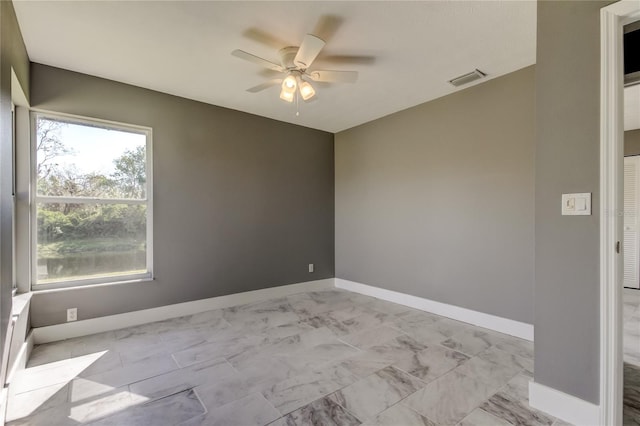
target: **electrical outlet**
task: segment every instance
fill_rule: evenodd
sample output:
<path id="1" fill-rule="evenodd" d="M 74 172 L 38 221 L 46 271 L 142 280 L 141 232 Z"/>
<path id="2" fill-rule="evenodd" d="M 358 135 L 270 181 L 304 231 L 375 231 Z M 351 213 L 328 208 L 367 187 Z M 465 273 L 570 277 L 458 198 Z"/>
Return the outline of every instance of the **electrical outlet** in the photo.
<path id="1" fill-rule="evenodd" d="M 314 271 L 314 263 L 313 265 L 312 263 L 308 265 L 308 269 L 309 273 L 313 273 Z"/>
<path id="2" fill-rule="evenodd" d="M 67 309 L 67 322 L 76 321 L 77 319 L 77 308 L 71 308 Z"/>

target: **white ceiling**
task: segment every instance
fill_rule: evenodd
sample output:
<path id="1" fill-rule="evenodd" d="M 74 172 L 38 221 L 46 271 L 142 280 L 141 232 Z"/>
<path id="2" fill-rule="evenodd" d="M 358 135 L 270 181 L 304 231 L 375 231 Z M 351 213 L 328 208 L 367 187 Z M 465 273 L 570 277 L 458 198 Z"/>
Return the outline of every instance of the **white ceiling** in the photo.
<path id="1" fill-rule="evenodd" d="M 640 84 L 636 84 L 636 85 L 624 88 L 624 130 L 631 130 L 640 129 Z"/>
<path id="2" fill-rule="evenodd" d="M 457 91 L 446 80 L 479 68 L 492 79 L 535 63 L 536 1 L 506 1 L 340 2 L 318 1 L 311 2 L 115 1 L 14 1 L 15 9 L 31 61 L 98 76 L 325 131 L 337 132 Z M 358 83 L 317 87 L 318 101 L 300 105 L 300 117 L 295 116 L 295 107 L 280 100 L 278 86 L 253 95 L 245 90 L 269 79 L 260 67 L 229 55 L 233 49 L 242 49 L 278 63 L 277 49 L 286 45 L 297 45 L 308 31 L 327 38 L 327 45 L 314 65 L 322 69 L 355 70 L 360 73 Z M 327 55 L 366 55 L 375 57 L 375 62 L 338 65 L 327 62 Z M 335 31 L 315 29 L 322 16 L 334 15 L 342 21 Z M 255 40 L 256 29 L 271 35 L 282 42 L 266 43 Z"/>

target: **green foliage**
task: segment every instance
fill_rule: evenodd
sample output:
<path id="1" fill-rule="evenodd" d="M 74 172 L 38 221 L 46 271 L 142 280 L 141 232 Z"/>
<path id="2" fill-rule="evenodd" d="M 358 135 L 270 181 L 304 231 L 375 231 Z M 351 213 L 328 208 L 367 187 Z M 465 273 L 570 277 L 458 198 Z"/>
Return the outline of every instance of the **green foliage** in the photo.
<path id="1" fill-rule="evenodd" d="M 75 168 L 67 167 L 61 170 L 51 170 L 47 176 L 38 180 L 38 193 L 49 196 L 73 196 L 99 198 L 116 198 L 120 195 L 115 181 L 108 177 L 100 174 L 92 173 L 80 173 Z"/>
<path id="2" fill-rule="evenodd" d="M 114 160 L 115 171 L 108 176 L 97 173 L 82 173 L 72 166 L 67 165 L 63 167 L 59 165 L 44 167 L 38 166 L 38 175 L 37 188 L 39 194 L 50 196 L 73 196 L 97 198 L 124 198 L 143 199 L 146 195 L 146 158 L 144 146 L 140 146 L 133 150 L 127 150 L 118 158 Z M 46 160 L 51 163 L 52 158 Z"/>
<path id="3" fill-rule="evenodd" d="M 39 257 L 45 259 L 62 259 L 70 255 L 104 253 L 119 253 L 126 252 L 133 253 L 146 251 L 145 243 L 134 239 L 110 238 L 101 238 L 99 239 L 64 241 L 38 245 L 38 249 Z"/>
<path id="4" fill-rule="evenodd" d="M 138 253 L 146 251 L 146 205 L 112 204 L 98 204 L 47 203 L 38 205 L 37 217 L 38 257 L 42 259 L 59 259 L 72 254 L 118 252 Z M 114 161 L 114 172 L 109 175 L 97 173 L 84 173 L 70 165 L 60 165 L 57 158 L 73 153 L 60 139 L 60 131 L 66 124 L 55 120 L 39 119 L 37 131 L 37 189 L 39 194 L 50 196 L 73 197 L 142 199 L 146 197 L 146 158 L 144 145 L 125 152 Z"/>
<path id="5" fill-rule="evenodd" d="M 139 146 L 134 150 L 128 150 L 119 158 L 113 161 L 116 169 L 112 176 L 113 180 L 123 196 L 127 198 L 145 198 L 146 176 L 146 150 L 144 146 Z"/>
<path id="6" fill-rule="evenodd" d="M 86 239 L 113 238 L 131 238 L 144 240 L 146 229 L 146 206 L 142 205 L 103 204 L 91 205 L 53 204 L 39 205 L 37 217 L 38 241 L 44 243 L 50 243 L 64 241 L 74 241 Z"/>
<path id="7" fill-rule="evenodd" d="M 49 240 L 53 241 L 57 238 L 61 238 L 62 235 L 69 234 L 74 227 L 74 226 L 70 218 L 62 212 L 43 209 L 38 209 L 38 241 Z"/>

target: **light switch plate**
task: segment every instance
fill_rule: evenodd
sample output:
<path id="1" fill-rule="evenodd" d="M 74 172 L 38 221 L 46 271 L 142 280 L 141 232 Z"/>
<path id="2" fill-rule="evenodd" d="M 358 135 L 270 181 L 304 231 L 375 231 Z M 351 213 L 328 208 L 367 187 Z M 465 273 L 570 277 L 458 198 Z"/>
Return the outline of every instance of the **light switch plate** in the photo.
<path id="1" fill-rule="evenodd" d="M 562 215 L 591 215 L 591 193 L 573 193 L 571 194 L 562 194 Z"/>

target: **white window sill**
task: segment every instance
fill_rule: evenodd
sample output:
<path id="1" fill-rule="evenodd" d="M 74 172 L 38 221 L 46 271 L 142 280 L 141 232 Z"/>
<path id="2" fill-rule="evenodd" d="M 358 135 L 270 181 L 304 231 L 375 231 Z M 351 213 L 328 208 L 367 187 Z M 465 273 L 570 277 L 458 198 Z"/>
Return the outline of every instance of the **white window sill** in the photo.
<path id="1" fill-rule="evenodd" d="M 74 284 L 70 285 L 65 283 L 36 286 L 38 285 L 34 285 L 31 292 L 46 293 L 77 290 L 101 287 L 106 287 L 124 285 L 134 285 L 136 284 L 155 281 L 155 278 L 151 277 L 147 277 L 143 278 L 119 281 L 88 284 Z"/>
<path id="2" fill-rule="evenodd" d="M 29 304 L 32 295 L 31 291 L 26 293 L 16 294 L 12 299 L 12 316 L 17 316 L 21 315 L 24 310 Z"/>

